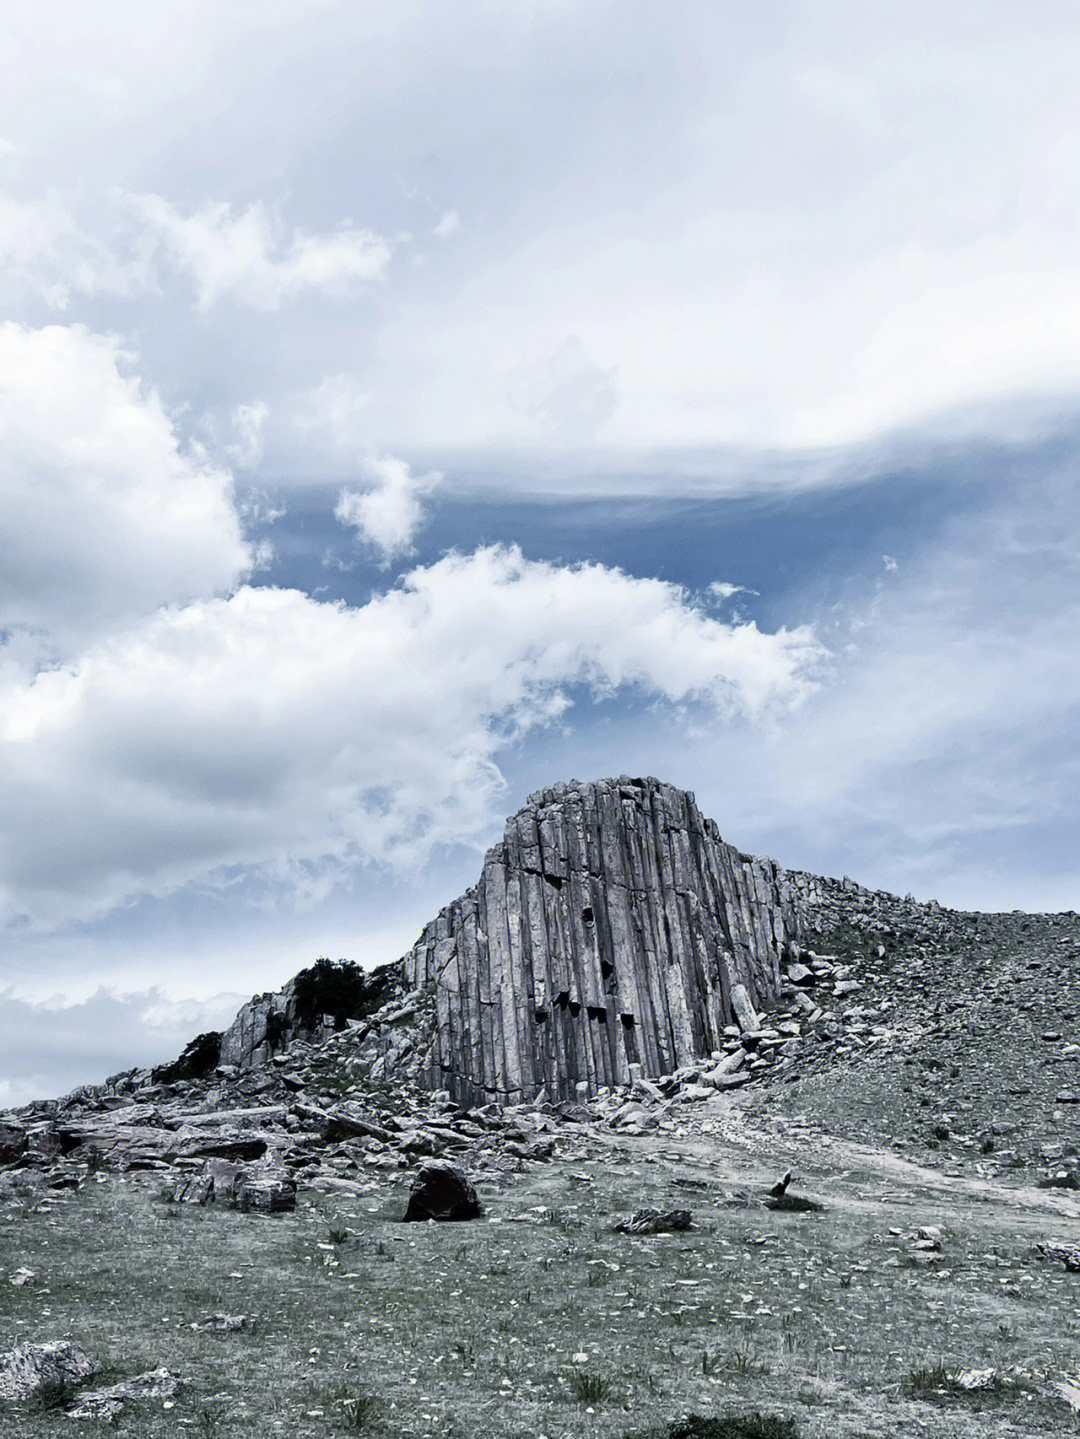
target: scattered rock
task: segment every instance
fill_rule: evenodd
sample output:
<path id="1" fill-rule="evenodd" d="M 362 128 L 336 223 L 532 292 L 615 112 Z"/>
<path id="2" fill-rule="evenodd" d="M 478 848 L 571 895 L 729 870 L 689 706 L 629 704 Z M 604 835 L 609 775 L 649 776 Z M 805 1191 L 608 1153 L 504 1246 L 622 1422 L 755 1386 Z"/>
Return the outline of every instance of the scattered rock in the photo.
<path id="1" fill-rule="evenodd" d="M 181 1384 L 180 1378 L 164 1367 L 160 1367 L 116 1384 L 95 1390 L 82 1390 L 65 1411 L 70 1418 L 101 1420 L 110 1423 L 115 1420 L 127 1401 L 145 1399 L 170 1399 L 179 1391 Z"/>
<path id="2" fill-rule="evenodd" d="M 197 1332 L 224 1332 L 228 1333 L 244 1331 L 249 1328 L 249 1316 L 243 1315 L 214 1314 L 192 1324 L 192 1328 Z"/>
<path id="3" fill-rule="evenodd" d="M 1045 1257 L 1062 1262 L 1066 1270 L 1070 1272 L 1080 1272 L 1080 1246 L 1051 1242 L 1037 1242 L 1034 1246 L 1035 1251 Z"/>
<path id="4" fill-rule="evenodd" d="M 36 1272 L 24 1267 L 16 1270 L 10 1277 L 10 1283 L 16 1287 L 24 1287 L 32 1285 L 36 1282 Z"/>
<path id="5" fill-rule="evenodd" d="M 640 1209 L 629 1218 L 614 1225 L 614 1232 L 638 1235 L 653 1235 L 672 1232 L 682 1232 L 690 1229 L 692 1221 L 691 1211 L 683 1209 L 664 1211 L 652 1209 Z"/>

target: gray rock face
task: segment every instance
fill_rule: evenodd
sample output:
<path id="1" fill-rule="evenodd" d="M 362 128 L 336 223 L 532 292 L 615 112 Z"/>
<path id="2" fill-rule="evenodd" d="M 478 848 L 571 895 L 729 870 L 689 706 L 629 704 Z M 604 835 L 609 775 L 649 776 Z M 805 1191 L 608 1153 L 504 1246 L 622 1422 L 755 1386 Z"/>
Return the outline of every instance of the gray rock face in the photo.
<path id="1" fill-rule="evenodd" d="M 71 1386 L 81 1383 L 94 1374 L 94 1363 L 83 1350 L 65 1340 L 23 1345 L 0 1356 L 0 1402 L 40 1402 L 58 1401 Z"/>
<path id="2" fill-rule="evenodd" d="M 632 1064 L 646 1075 L 659 1076 L 721 1047 L 725 1025 L 757 1028 L 756 1006 L 771 1003 L 780 988 L 780 961 L 800 931 L 801 901 L 771 861 L 748 858 L 721 840 L 714 823 L 702 817 L 692 795 L 651 779 L 625 779 L 556 785 L 531 797 L 528 805 L 508 821 L 503 842 L 487 853 L 480 882 L 430 923 L 404 962 L 406 985 L 434 997 L 433 1038 L 419 1071 L 423 1082 L 462 1103 L 531 1101 L 541 1092 L 558 1101 L 630 1081 Z"/>
<path id="3" fill-rule="evenodd" d="M 300 1021 L 294 990 L 294 981 L 289 981 L 279 992 L 258 994 L 241 1007 L 231 1026 L 222 1035 L 220 1064 L 247 1068 L 266 1063 L 272 1056 L 300 1036 L 308 1038 L 319 1037 L 320 1031 L 305 1030 Z"/>

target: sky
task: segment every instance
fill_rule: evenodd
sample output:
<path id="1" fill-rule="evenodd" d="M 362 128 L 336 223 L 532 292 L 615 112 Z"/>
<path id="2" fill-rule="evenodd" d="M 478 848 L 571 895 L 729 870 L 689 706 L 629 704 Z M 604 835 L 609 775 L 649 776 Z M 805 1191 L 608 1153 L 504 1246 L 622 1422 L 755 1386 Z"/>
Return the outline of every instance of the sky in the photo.
<path id="1" fill-rule="evenodd" d="M 1072 4 L 702 3 L 351 3 L 9 0 L 0 37 L 0 1109 L 165 1058 L 322 954 L 373 966 L 399 957 L 431 916 L 477 878 L 482 854 L 531 791 L 559 779 L 647 773 L 691 789 L 731 843 L 786 864 L 968 909 L 1080 909 L 1080 827 L 1080 36 Z"/>

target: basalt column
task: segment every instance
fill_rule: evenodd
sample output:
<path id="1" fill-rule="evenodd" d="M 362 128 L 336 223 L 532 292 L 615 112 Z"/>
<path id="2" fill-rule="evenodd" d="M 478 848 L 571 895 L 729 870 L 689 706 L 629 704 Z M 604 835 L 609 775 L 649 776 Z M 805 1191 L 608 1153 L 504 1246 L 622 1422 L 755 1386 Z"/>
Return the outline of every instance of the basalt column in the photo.
<path id="1" fill-rule="evenodd" d="M 479 883 L 432 921 L 404 962 L 408 984 L 432 995 L 434 1032 L 421 1077 L 463 1102 L 532 1100 L 542 1089 L 552 1098 L 571 1098 L 583 1081 L 589 1089 L 626 1082 L 633 1062 L 655 1077 L 718 1047 L 724 1026 L 746 1019 L 778 993 L 780 956 L 796 934 L 796 916 L 771 861 L 748 858 L 721 841 L 714 823 L 702 817 L 692 795 L 651 779 L 624 779 L 555 785 L 532 796 L 527 806 L 508 821 L 503 842 L 487 853 Z"/>

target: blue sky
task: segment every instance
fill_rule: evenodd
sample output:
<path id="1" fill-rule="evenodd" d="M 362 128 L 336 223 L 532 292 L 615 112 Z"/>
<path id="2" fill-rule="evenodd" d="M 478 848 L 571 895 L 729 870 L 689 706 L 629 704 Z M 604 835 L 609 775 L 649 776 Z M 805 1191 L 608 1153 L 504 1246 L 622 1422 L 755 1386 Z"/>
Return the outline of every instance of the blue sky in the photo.
<path id="1" fill-rule="evenodd" d="M 647 772 L 690 787 L 730 840 L 788 863 L 973 908 L 1077 908 L 1080 567 L 1080 161 L 1075 84 L 1080 48 L 1072 7 L 809 4 L 462 4 L 24 4 L 15 0 L 0 55 L 0 1106 L 164 1056 L 321 953 L 385 963 L 476 874 L 480 854 L 529 791 L 558 777 Z"/>

